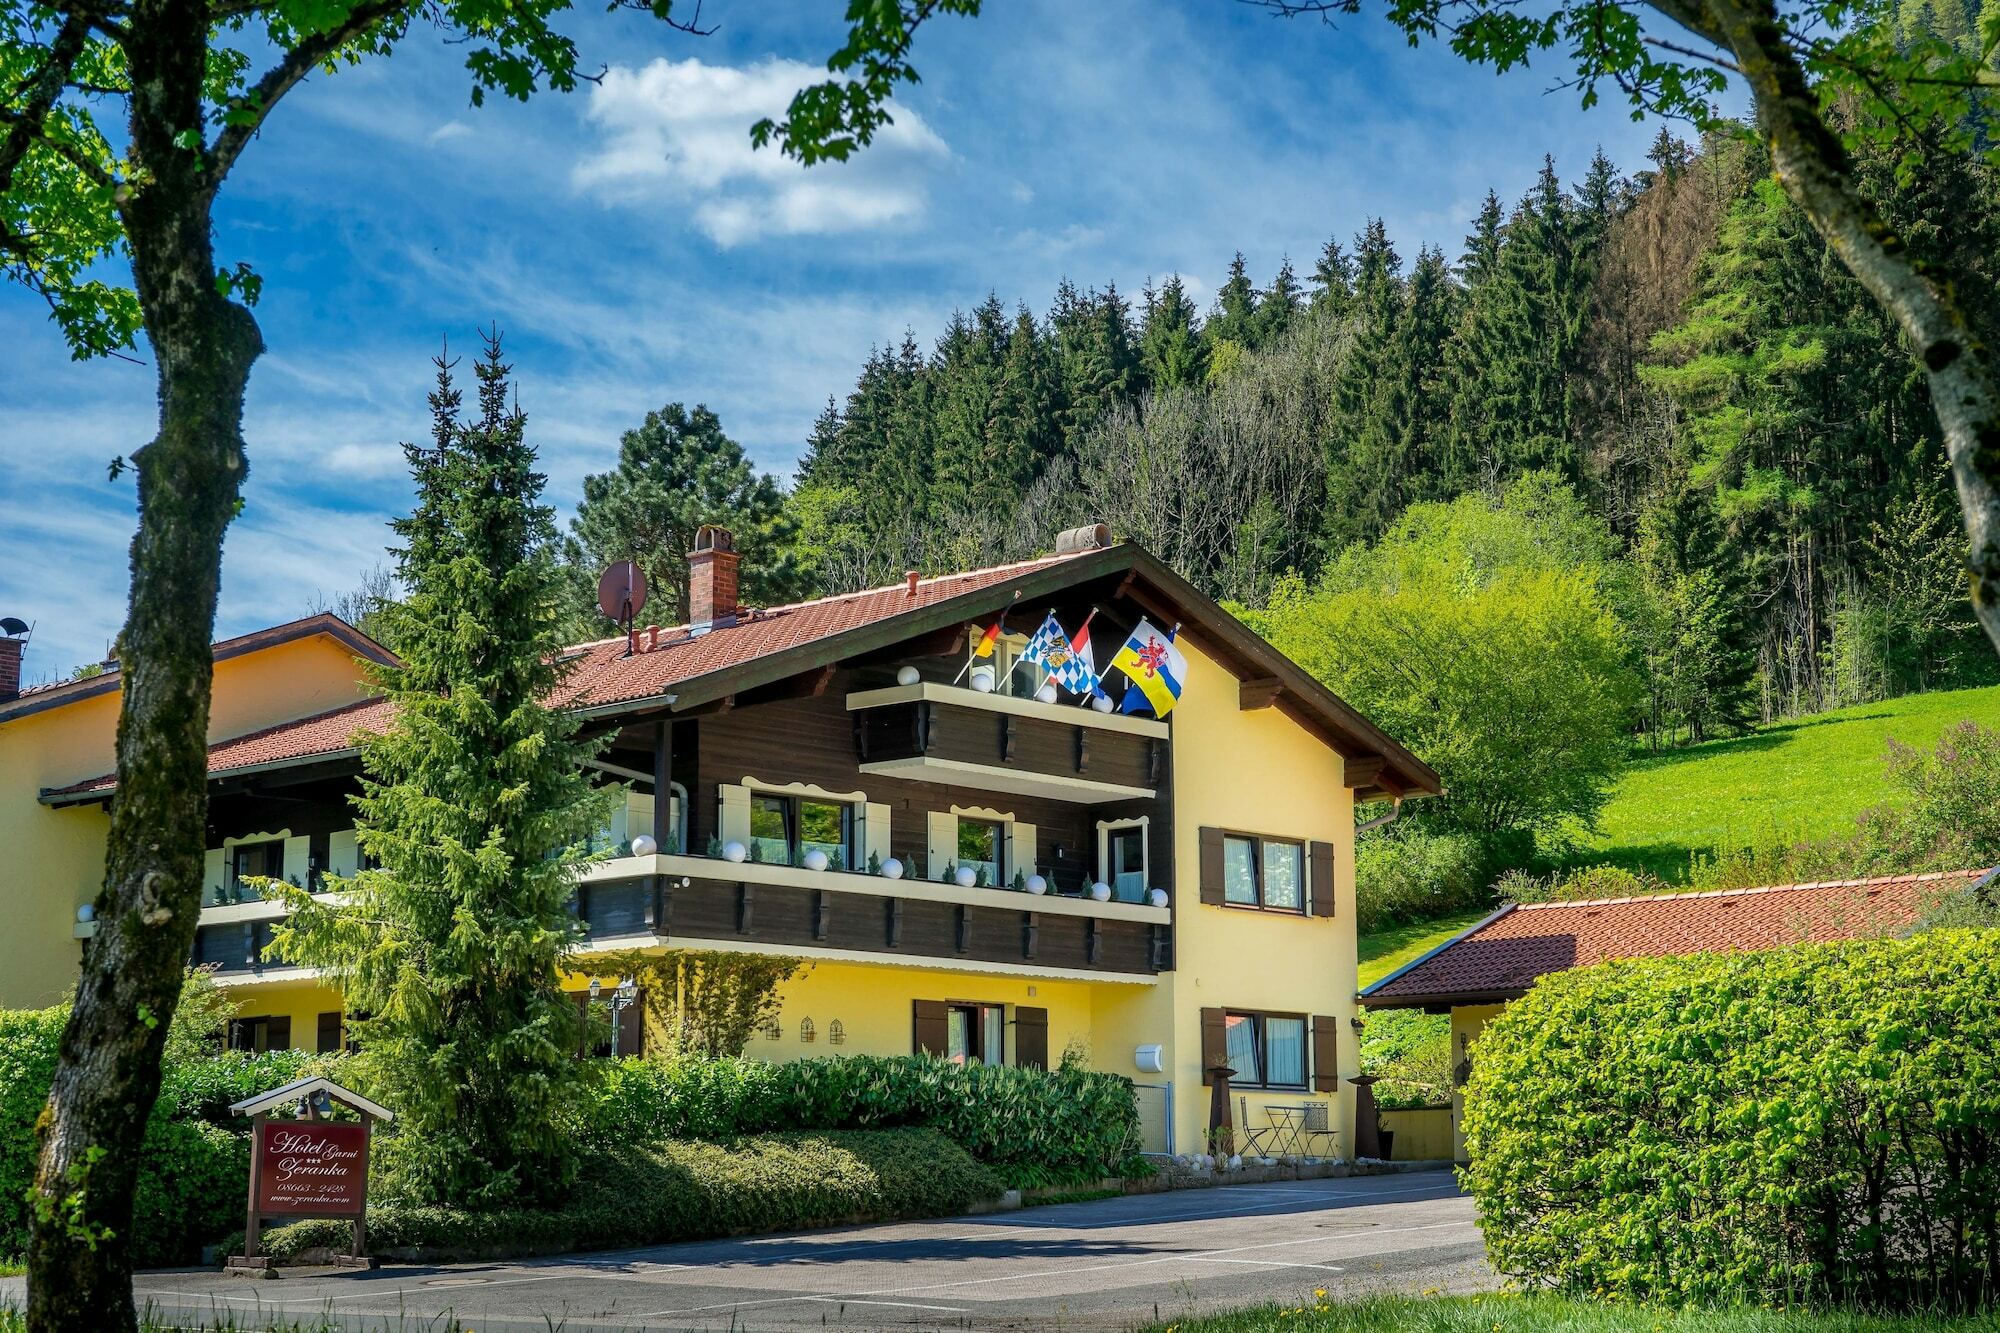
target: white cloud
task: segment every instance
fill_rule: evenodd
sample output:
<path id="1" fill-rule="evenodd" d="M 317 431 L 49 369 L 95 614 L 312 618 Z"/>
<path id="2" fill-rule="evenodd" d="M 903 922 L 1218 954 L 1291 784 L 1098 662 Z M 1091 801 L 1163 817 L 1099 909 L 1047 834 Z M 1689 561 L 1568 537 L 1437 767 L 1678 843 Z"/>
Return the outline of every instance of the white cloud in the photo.
<path id="1" fill-rule="evenodd" d="M 795 91 L 824 77 L 824 72 L 802 62 L 771 58 L 740 68 L 658 58 L 640 69 L 613 67 L 594 88 L 586 116 L 603 134 L 600 148 L 577 163 L 571 178 L 579 189 L 612 202 L 634 204 L 670 200 L 690 207 L 697 225 L 720 245 L 732 247 L 766 234 L 814 234 L 867 228 L 918 217 L 926 207 L 925 175 L 951 155 L 947 146 L 913 109 L 898 106 L 871 145 L 848 161 L 804 168 L 772 148 L 753 149 L 748 127 L 763 116 L 781 116 Z"/>

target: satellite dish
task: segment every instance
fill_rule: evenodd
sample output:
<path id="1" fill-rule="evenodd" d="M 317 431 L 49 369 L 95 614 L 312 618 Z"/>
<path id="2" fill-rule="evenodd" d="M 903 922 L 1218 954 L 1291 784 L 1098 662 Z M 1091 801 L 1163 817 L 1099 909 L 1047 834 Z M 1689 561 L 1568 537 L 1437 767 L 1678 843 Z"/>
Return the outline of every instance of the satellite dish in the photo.
<path id="1" fill-rule="evenodd" d="M 648 587 L 644 574 L 634 562 L 628 560 L 615 563 L 607 568 L 601 576 L 598 586 L 598 605 L 606 616 L 621 625 L 629 626 L 644 606 L 648 595 Z"/>
<path id="2" fill-rule="evenodd" d="M 28 623 L 16 617 L 9 616 L 0 619 L 0 632 L 10 637 L 16 637 L 26 635 L 31 628 Z"/>

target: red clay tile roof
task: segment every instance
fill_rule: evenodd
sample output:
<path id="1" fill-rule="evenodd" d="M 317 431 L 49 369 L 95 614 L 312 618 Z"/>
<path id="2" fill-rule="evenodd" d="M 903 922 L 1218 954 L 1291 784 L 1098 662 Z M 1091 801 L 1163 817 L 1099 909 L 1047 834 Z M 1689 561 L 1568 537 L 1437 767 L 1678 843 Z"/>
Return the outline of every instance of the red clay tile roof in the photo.
<path id="1" fill-rule="evenodd" d="M 652 698 L 671 692 L 675 685 L 898 616 L 1098 552 L 1092 550 L 918 580 L 913 596 L 907 583 L 746 613 L 736 624 L 691 637 L 685 625 L 660 630 L 657 648 L 627 656 L 624 636 L 599 641 L 569 650 L 583 655 L 565 686 L 570 706 L 588 708 Z M 640 631 L 641 649 L 647 648 L 650 635 Z"/>
<path id="2" fill-rule="evenodd" d="M 351 752 L 355 748 L 352 739 L 356 732 L 378 730 L 386 725 L 392 711 L 388 701 L 380 698 L 359 701 L 327 712 L 279 724 L 209 746 L 209 773 L 212 778 L 239 772 Z M 50 797 L 93 795 L 111 791 L 115 785 L 115 774 L 107 774 L 45 794 Z"/>
<path id="3" fill-rule="evenodd" d="M 650 631 L 640 631 L 642 652 L 627 656 L 624 636 L 566 649 L 575 664 L 561 694 L 564 706 L 585 709 L 654 698 L 671 692 L 675 685 L 979 590 L 1092 552 L 1079 552 L 917 581 L 913 595 L 908 583 L 746 613 L 737 623 L 691 637 L 685 625 L 660 629 L 656 648 Z M 353 732 L 384 727 L 392 713 L 386 701 L 370 700 L 274 726 L 210 746 L 210 776 L 338 754 L 352 749 Z M 107 774 L 46 793 L 45 799 L 94 797 L 115 788 L 115 774 Z"/>
<path id="4" fill-rule="evenodd" d="M 1836 941 L 1891 933 L 1916 923 L 1936 898 L 1970 884 L 1985 870 L 1832 881 L 1736 890 L 1509 906 L 1360 993 L 1363 1005 L 1388 1008 L 1493 1001 L 1517 997 L 1543 974 L 1613 959 L 1766 949 L 1795 943 Z"/>
<path id="5" fill-rule="evenodd" d="M 579 645 L 565 651 L 573 666 L 555 702 L 569 709 L 621 711 L 621 706 L 675 698 L 681 707 L 758 682 L 749 678 L 757 669 L 774 678 L 810 669 L 826 660 L 811 653 L 814 644 L 934 607 L 948 617 L 947 603 L 973 596 L 964 612 L 989 617 L 999 604 L 991 596 L 980 606 L 976 594 L 1026 579 L 1036 586 L 1061 585 L 1068 573 L 1049 580 L 1034 577 L 1076 561 L 1089 561 L 1090 569 L 1075 571 L 1074 582 L 1123 570 L 1165 584 L 1180 584 L 1177 577 L 1135 547 L 1123 546 L 1073 552 L 745 613 L 736 623 L 693 635 L 686 626 L 638 631 L 640 651 L 628 655 L 624 636 Z M 1403 785 L 1394 794 L 1421 795 L 1439 790 L 1436 773 L 1224 613 L 1216 613 L 1263 663 L 1256 674 L 1280 671 L 1293 675 L 1286 689 L 1335 737 L 1343 754 L 1378 754 Z M 214 745 L 210 753 L 211 775 L 308 759 L 350 749 L 353 731 L 383 725 L 390 711 L 380 702 L 333 710 Z M 113 776 L 107 775 L 43 795 L 53 801 L 93 799 L 113 789 Z M 1214 608 L 1201 593 L 1181 585 L 1177 598 Z M 1015 598 L 1031 588 L 1015 587 Z"/>

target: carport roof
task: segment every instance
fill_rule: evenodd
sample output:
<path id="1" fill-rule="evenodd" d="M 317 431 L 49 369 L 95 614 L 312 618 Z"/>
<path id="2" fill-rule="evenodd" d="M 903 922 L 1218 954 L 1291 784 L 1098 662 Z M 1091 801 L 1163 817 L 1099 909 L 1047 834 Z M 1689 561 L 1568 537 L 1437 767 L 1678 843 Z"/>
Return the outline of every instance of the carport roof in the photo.
<path id="1" fill-rule="evenodd" d="M 1767 949 L 1790 944 L 1873 937 L 1913 926 L 1935 900 L 1975 883 L 1987 871 L 1976 870 L 1817 882 L 1732 890 L 1562 902 L 1511 904 L 1360 992 L 1360 1003 L 1374 1008 L 1435 1008 L 1518 999 L 1543 974 L 1614 959 Z"/>

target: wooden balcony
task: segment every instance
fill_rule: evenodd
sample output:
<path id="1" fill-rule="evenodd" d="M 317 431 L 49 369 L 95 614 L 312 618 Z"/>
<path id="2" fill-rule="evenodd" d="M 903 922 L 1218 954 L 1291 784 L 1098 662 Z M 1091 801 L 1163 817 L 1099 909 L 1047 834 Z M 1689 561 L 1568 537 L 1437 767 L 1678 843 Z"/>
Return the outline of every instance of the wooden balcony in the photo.
<path id="1" fill-rule="evenodd" d="M 1169 728 L 1167 723 L 929 682 L 850 693 L 845 704 L 853 715 L 856 755 L 860 772 L 1086 804 L 1152 799 L 1165 778 Z"/>
<path id="2" fill-rule="evenodd" d="M 1042 975 L 1141 981 L 1171 967 L 1172 908 L 931 882 L 676 855 L 624 858 L 594 866 L 579 890 L 579 911 L 590 933 L 590 947 L 659 941 L 685 947 L 843 957 L 978 971 L 1013 971 Z"/>

